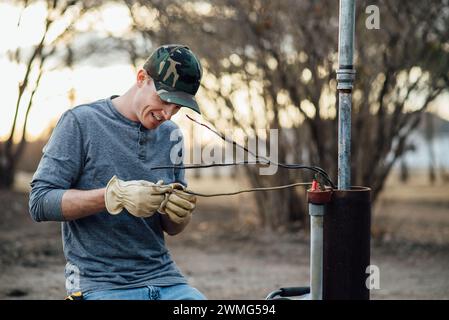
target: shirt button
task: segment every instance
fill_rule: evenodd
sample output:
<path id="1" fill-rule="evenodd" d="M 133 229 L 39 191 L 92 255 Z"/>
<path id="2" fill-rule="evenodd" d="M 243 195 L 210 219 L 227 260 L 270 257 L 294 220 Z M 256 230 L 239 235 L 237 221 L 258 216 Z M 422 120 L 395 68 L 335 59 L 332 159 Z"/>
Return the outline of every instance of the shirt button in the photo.
<path id="1" fill-rule="evenodd" d="M 139 140 L 139 145 L 144 145 L 145 141 L 143 140 Z"/>

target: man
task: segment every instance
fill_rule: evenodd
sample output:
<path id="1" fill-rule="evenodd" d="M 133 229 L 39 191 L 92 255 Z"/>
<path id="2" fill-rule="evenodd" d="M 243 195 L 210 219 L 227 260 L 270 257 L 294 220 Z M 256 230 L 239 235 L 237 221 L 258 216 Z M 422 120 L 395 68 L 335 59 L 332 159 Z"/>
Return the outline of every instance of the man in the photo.
<path id="1" fill-rule="evenodd" d="M 196 203 L 195 197 L 183 191 L 186 184 L 183 170 L 150 170 L 152 166 L 172 164 L 176 161 L 182 162 L 182 152 L 177 152 L 174 160 L 171 150 L 182 141 L 182 134 L 176 141 L 170 138 L 173 131 L 179 129 L 170 119 L 183 106 L 201 113 L 194 97 L 200 85 L 202 69 L 199 61 L 188 47 L 181 45 L 166 45 L 156 49 L 138 72 L 133 86 L 122 96 L 115 96 L 71 109 L 63 114 L 43 151 L 43 156 L 31 183 L 30 212 L 34 221 L 61 221 L 64 253 L 67 261 L 65 271 L 67 291 L 71 298 L 80 296 L 85 299 L 205 299 L 199 291 L 189 285 L 173 261 L 165 245 L 164 234 L 175 235 L 182 231 L 189 222 Z"/>

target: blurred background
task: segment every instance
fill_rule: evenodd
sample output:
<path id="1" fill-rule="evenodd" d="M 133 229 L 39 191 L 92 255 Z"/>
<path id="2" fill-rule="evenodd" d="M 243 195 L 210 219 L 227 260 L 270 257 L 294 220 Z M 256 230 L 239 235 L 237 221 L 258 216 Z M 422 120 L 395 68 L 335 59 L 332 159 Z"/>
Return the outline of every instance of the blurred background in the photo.
<path id="1" fill-rule="evenodd" d="M 28 213 L 29 183 L 42 155 L 42 150 L 61 114 L 69 108 L 125 92 L 133 84 L 136 72 L 156 46 L 168 43 L 186 43 L 201 59 L 204 75 L 198 98 L 204 116 L 200 118 L 183 109 L 172 119 L 182 127 L 186 143 L 185 163 L 231 162 L 236 157 L 225 158 L 225 144 L 221 139 L 185 118 L 186 113 L 228 134 L 242 144 L 249 145 L 257 140 L 270 144 L 269 129 L 278 129 L 278 162 L 316 164 L 324 169 L 337 181 L 337 96 L 335 74 L 338 64 L 338 1 L 287 0 L 135 1 L 5 1 L 0 2 L 0 83 L 2 102 L 0 109 L 0 203 L 4 208 L 0 215 L 0 299 L 61 299 L 65 296 L 63 272 L 64 262 L 59 223 L 33 223 Z M 353 100 L 352 125 L 352 184 L 372 187 L 372 262 L 380 268 L 380 289 L 370 291 L 373 299 L 449 299 L 449 26 L 449 1 L 357 1 L 355 67 L 357 72 Z M 193 221 L 181 235 L 166 238 L 173 257 L 191 283 L 212 299 L 262 299 L 269 292 L 282 286 L 307 285 L 309 257 L 307 204 L 303 187 L 217 198 L 201 198 Z M 256 166 L 187 170 L 189 188 L 201 192 L 225 192 L 251 187 L 264 187 L 312 180 L 309 172 L 279 169 L 276 175 L 261 176 Z M 378 7 L 378 16 L 367 10 L 369 4 Z M 371 28 L 369 22 L 377 18 L 377 28 Z M 200 157 L 194 157 L 195 150 L 201 150 Z"/>

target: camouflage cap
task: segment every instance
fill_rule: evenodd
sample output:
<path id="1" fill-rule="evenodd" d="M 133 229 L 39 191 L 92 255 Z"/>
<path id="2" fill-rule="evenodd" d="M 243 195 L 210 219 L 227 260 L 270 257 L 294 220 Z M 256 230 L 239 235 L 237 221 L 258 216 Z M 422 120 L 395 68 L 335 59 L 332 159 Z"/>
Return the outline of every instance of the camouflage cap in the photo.
<path id="1" fill-rule="evenodd" d="M 202 68 L 198 59 L 187 46 L 170 44 L 171 45 L 164 45 L 156 49 L 150 56 L 145 63 L 143 67 L 149 75 L 154 81 L 157 92 L 160 98 L 164 101 L 172 103 L 189 108 L 201 114 L 199 107 L 196 101 L 195 96 L 199 88 L 202 75 Z"/>

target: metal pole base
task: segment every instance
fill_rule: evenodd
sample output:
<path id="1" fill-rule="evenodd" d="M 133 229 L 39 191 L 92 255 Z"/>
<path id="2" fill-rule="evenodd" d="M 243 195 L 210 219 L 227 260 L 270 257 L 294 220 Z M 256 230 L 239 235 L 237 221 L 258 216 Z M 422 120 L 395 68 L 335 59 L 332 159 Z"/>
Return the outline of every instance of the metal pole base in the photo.
<path id="1" fill-rule="evenodd" d="M 366 286 L 366 280 L 368 276 L 366 269 L 370 264 L 370 253 L 371 189 L 366 187 L 352 187 L 348 190 L 333 190 L 332 201 L 327 204 L 324 219 L 323 273 L 323 300 L 341 299 L 369 300 L 369 290 Z"/>

